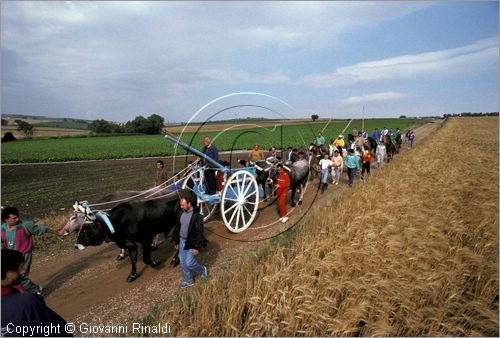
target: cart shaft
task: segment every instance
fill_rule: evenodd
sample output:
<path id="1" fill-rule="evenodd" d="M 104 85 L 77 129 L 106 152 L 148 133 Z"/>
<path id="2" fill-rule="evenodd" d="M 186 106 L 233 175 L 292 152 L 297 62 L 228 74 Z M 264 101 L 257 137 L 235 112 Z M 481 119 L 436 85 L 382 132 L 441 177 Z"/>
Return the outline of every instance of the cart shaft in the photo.
<path id="1" fill-rule="evenodd" d="M 184 149 L 204 159 L 205 161 L 210 163 L 211 165 L 219 170 L 224 171 L 228 169 L 226 168 L 218 162 L 200 151 L 190 146 L 176 138 L 170 135 L 166 134 L 165 137 L 166 138 L 182 147 Z"/>

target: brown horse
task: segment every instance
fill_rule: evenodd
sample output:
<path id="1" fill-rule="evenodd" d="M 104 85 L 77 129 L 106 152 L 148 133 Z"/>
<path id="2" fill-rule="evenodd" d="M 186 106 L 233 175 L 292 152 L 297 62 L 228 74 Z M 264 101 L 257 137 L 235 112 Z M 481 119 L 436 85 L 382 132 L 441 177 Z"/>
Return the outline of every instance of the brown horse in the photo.
<path id="1" fill-rule="evenodd" d="M 392 139 L 388 136 L 384 136 L 384 143 L 386 147 L 387 157 L 387 162 L 388 162 L 393 159 L 394 155 L 396 154 L 397 150 L 396 146 Z"/>

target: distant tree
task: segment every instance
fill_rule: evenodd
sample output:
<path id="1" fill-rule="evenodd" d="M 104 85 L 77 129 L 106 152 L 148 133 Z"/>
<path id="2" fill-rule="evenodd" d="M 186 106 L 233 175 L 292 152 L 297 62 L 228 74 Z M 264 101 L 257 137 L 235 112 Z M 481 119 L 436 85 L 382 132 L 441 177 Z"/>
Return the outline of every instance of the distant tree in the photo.
<path id="1" fill-rule="evenodd" d="M 161 133 L 162 130 L 164 126 L 164 118 L 156 114 L 151 114 L 147 119 L 149 123 L 149 133 L 152 134 L 156 134 Z"/>
<path id="2" fill-rule="evenodd" d="M 33 134 L 33 125 L 25 121 L 21 120 L 16 120 L 17 126 L 18 124 L 17 130 L 22 132 L 25 136 L 27 138 L 31 138 Z"/>
<path id="3" fill-rule="evenodd" d="M 8 125 L 8 120 L 2 118 L 1 121 L 1 125 L 3 126 Z"/>
<path id="4" fill-rule="evenodd" d="M 93 120 L 88 126 L 88 129 L 94 132 L 95 133 L 110 133 L 119 132 L 119 127 L 115 124 L 111 122 L 107 121 L 103 119 Z"/>
<path id="5" fill-rule="evenodd" d="M 406 115 L 401 115 L 400 118 L 407 118 Z"/>
<path id="6" fill-rule="evenodd" d="M 4 136 L 4 138 L 3 136 L 1 140 L 2 144 L 4 142 L 8 142 L 15 141 L 16 139 L 14 135 L 13 136 L 12 132 L 6 132 Z"/>
<path id="7" fill-rule="evenodd" d="M 101 119 L 95 120 L 91 122 L 88 126 L 89 130 L 95 133 L 130 133 L 153 134 L 158 134 L 162 131 L 164 124 L 164 119 L 160 115 L 153 114 L 147 118 L 140 116 L 135 117 L 135 119 L 124 124 L 118 124 Z"/>
<path id="8" fill-rule="evenodd" d="M 318 119 L 319 119 L 319 115 L 316 114 L 312 114 L 314 115 L 311 115 L 312 120 L 315 121 Z"/>
<path id="9" fill-rule="evenodd" d="M 126 123 L 126 128 L 131 132 L 140 133 L 144 133 L 147 129 L 147 119 L 141 115 L 135 117 L 135 119 Z"/>
<path id="10" fill-rule="evenodd" d="M 152 114 L 147 118 L 143 117 L 142 115 L 138 116 L 133 120 L 126 123 L 125 128 L 132 132 L 146 134 L 157 134 L 161 133 L 161 131 L 164 125 L 164 118 L 156 114 Z"/>

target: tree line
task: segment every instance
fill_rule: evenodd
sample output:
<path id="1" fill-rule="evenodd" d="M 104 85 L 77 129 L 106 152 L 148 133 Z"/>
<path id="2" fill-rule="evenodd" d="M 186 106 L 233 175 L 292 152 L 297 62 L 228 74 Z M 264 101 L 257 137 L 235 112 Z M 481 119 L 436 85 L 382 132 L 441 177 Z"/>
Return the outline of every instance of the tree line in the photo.
<path id="1" fill-rule="evenodd" d="M 464 112 L 460 113 L 450 114 L 445 114 L 444 113 L 443 118 L 454 117 L 468 117 L 487 116 L 499 116 L 499 112 Z"/>
<path id="2" fill-rule="evenodd" d="M 164 125 L 164 118 L 156 114 L 153 114 L 146 118 L 142 116 L 137 116 L 134 120 L 121 124 L 116 123 L 108 121 L 101 119 L 95 120 L 90 123 L 88 129 L 95 133 L 128 133 L 151 134 L 160 134 Z"/>
<path id="3" fill-rule="evenodd" d="M 156 114 L 153 114 L 148 117 L 138 116 L 133 120 L 122 124 L 112 122 L 102 119 L 94 120 L 89 124 L 88 129 L 93 132 L 99 134 L 106 133 L 110 133 L 157 134 L 161 133 L 162 129 L 164 126 L 164 118 Z M 27 139 L 33 137 L 34 126 L 26 121 L 17 118 L 14 122 L 17 124 L 17 130 L 23 133 Z M 7 142 L 17 140 L 11 132 L 7 132 L 2 139 L 2 142 Z M 4 126 L 8 125 L 8 120 L 1 118 L 1 125 Z"/>

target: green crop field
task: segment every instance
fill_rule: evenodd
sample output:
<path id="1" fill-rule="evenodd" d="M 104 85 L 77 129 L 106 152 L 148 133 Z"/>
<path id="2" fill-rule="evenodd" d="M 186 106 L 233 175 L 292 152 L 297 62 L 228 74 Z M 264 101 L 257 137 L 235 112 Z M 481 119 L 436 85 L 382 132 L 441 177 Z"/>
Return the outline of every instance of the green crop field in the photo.
<path id="1" fill-rule="evenodd" d="M 140 135 L 138 136 L 103 136 L 21 140 L 2 144 L 2 164 L 90 160 L 144 157 L 160 157 L 174 154 L 174 144 L 160 135 Z M 231 126 L 221 126 L 221 132 L 206 132 L 202 130 L 197 134 L 189 133 L 182 135 L 182 141 L 192 144 L 196 149 L 201 149 L 203 145 L 203 136 L 208 135 L 212 137 L 215 145 L 222 151 L 245 149 L 251 149 L 255 143 L 259 143 L 262 149 L 266 150 L 274 144 L 277 148 L 290 146 L 299 148 L 308 146 L 323 127 L 318 124 L 305 124 L 285 125 L 273 127 L 231 130 Z M 427 119 L 381 119 L 365 120 L 365 127 L 371 135 L 375 127 L 381 128 L 386 127 L 399 128 L 403 131 L 428 122 Z M 346 126 L 348 121 L 332 121 L 324 131 L 327 142 L 336 137 Z M 349 126 L 348 131 L 355 127 L 360 131 L 361 125 L 361 120 L 354 120 Z M 179 148 L 176 154 L 185 154 L 186 152 Z"/>

